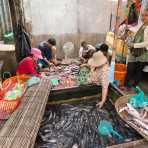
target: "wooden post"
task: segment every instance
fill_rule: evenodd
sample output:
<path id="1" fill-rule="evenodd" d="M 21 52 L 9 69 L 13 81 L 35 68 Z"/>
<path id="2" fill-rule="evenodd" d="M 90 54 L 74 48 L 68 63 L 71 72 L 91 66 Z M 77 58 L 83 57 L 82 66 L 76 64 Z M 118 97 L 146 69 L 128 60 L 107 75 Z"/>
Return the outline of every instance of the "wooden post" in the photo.
<path id="1" fill-rule="evenodd" d="M 16 62 L 17 60 L 17 56 L 18 58 L 17 52 L 18 54 L 17 50 L 19 49 L 16 48 L 17 42 L 17 26 L 18 22 L 17 13 L 15 5 L 14 0 L 9 0 L 10 11 L 11 15 L 12 24 L 14 36 L 15 48 Z M 19 0 L 15 0 L 17 1 Z"/>
<path id="2" fill-rule="evenodd" d="M 110 68 L 109 80 L 112 84 L 114 80 L 114 78 L 115 64 L 116 52 L 117 36 L 119 27 L 119 11 L 120 5 L 122 1 L 123 0 L 118 0 L 117 8 L 116 17 L 115 28 L 114 37 L 112 51 L 112 57 L 110 67 Z"/>
<path id="3" fill-rule="evenodd" d="M 18 29 L 18 25 L 20 20 L 23 20 L 21 19 L 22 17 L 22 13 L 21 0 L 10 0 L 8 1 L 9 3 L 11 15 L 12 24 L 14 36 L 15 48 L 16 61 L 19 62 L 20 53 L 20 49 L 18 49 L 18 45 L 20 44 L 18 38 L 19 40 L 18 34 L 17 36 Z"/>
<path id="4" fill-rule="evenodd" d="M 14 0 L 10 0 L 9 1 L 10 10 L 11 14 L 12 25 L 13 27 L 14 37 L 16 40 L 16 32 L 17 22 L 18 22 L 16 9 L 15 5 Z M 15 0 L 15 1 L 19 1 L 17 0 Z"/>
<path id="5" fill-rule="evenodd" d="M 116 50 L 117 38 L 119 27 L 119 22 L 120 12 L 119 14 L 120 10 L 120 5 L 122 1 L 123 0 L 118 0 L 117 7 L 116 16 L 115 29 L 114 36 L 113 47 L 112 60 L 115 60 L 116 54 Z"/>

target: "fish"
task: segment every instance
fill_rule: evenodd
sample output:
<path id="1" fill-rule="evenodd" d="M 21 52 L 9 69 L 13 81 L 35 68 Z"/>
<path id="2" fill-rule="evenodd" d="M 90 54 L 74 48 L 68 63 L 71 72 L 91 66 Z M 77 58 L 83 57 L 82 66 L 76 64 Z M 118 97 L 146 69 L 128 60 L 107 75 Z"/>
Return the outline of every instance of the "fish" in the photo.
<path id="1" fill-rule="evenodd" d="M 50 143 L 56 143 L 58 141 L 55 139 L 51 139 L 47 141 Z"/>
<path id="2" fill-rule="evenodd" d="M 108 100 L 104 107 L 104 108 L 98 110 L 95 106 L 95 101 L 91 101 L 87 102 L 85 100 L 85 102 L 73 105 L 69 104 L 53 105 L 47 106 L 38 134 L 36 144 L 37 142 L 38 147 L 57 148 L 104 148 L 110 145 L 123 143 L 123 141 L 120 141 L 116 138 L 112 139 L 107 137 L 103 137 L 99 135 L 98 131 L 97 126 L 100 120 L 105 119 L 110 121 L 114 127 L 114 129 L 115 129 L 122 133 L 126 138 L 128 141 L 129 139 L 132 141 L 137 139 L 140 138 L 139 134 L 138 134 L 126 124 L 121 119 L 116 112 L 112 103 Z"/>
<path id="3" fill-rule="evenodd" d="M 129 114 L 135 117 L 140 119 L 140 114 L 131 104 L 127 103 L 127 107 L 128 107 L 126 110 Z"/>
<path id="4" fill-rule="evenodd" d="M 74 135 L 74 133 L 70 131 L 68 131 L 63 134 L 67 137 L 73 137 Z"/>
<path id="5" fill-rule="evenodd" d="M 77 144 L 75 144 L 71 147 L 74 148 L 79 148 L 79 145 Z"/>

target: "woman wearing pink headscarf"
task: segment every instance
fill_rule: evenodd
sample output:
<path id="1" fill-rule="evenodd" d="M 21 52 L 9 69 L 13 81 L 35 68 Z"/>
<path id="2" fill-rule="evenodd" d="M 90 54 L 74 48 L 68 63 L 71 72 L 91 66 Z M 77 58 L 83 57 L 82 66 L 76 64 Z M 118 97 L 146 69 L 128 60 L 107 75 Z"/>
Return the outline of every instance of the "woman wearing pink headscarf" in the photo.
<path id="1" fill-rule="evenodd" d="M 36 48 L 32 48 L 31 51 L 31 52 L 30 56 L 27 57 L 22 60 L 19 64 L 17 68 L 17 72 L 15 72 L 19 75 L 26 74 L 34 76 L 40 77 L 40 74 L 37 70 L 38 66 L 37 62 L 39 59 L 43 59 L 42 55 L 40 50 Z"/>

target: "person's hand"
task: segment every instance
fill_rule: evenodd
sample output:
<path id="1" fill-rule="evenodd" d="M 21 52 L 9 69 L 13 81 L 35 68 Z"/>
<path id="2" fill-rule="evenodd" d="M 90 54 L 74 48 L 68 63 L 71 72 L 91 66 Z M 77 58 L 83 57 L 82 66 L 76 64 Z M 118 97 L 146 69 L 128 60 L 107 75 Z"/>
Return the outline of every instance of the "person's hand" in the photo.
<path id="1" fill-rule="evenodd" d="M 80 57 L 80 59 L 82 63 L 86 63 L 86 59 L 82 57 L 81 59 Z"/>
<path id="2" fill-rule="evenodd" d="M 134 48 L 134 43 L 127 43 L 128 47 L 132 48 L 133 46 Z"/>
<path id="3" fill-rule="evenodd" d="M 96 106 L 97 107 L 102 108 L 104 104 L 104 103 L 105 102 L 101 101 L 97 103 Z"/>
<path id="4" fill-rule="evenodd" d="M 49 72 L 50 71 L 49 68 L 42 68 L 42 72 Z"/>
<path id="5" fill-rule="evenodd" d="M 51 62 L 49 62 L 50 67 L 54 67 L 55 65 Z"/>

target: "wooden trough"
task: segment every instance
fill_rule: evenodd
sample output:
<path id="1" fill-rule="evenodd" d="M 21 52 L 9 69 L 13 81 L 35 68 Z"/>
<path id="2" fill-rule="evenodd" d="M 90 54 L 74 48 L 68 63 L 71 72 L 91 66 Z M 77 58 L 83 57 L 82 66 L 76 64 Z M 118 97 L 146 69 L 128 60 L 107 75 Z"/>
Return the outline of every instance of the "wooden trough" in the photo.
<path id="1" fill-rule="evenodd" d="M 56 90 L 51 90 L 50 95 L 48 101 L 48 103 L 52 104 L 56 103 L 60 103 L 68 101 L 68 102 L 72 99 L 70 98 L 75 98 L 72 100 L 78 100 L 80 98 L 89 98 L 89 96 L 91 97 L 93 95 L 101 95 L 101 90 L 102 90 L 101 86 L 98 86 L 94 84 L 90 84 L 86 85 L 82 85 L 78 87 L 66 89 Z M 109 88 L 108 96 L 111 96 L 113 100 L 114 101 L 120 97 L 124 95 L 123 92 L 114 85 L 110 83 Z"/>
<path id="2" fill-rule="evenodd" d="M 102 88 L 95 85 L 84 85 L 86 86 L 81 86 L 77 88 L 66 89 L 55 91 L 56 90 L 51 90 L 51 93 L 49 98 L 48 101 L 49 104 L 58 104 L 72 102 L 86 100 L 88 100 L 92 98 L 92 95 L 94 95 L 94 97 L 100 95 L 101 89 Z M 148 146 L 148 142 L 144 139 L 139 139 L 141 140 L 130 141 L 132 142 L 126 142 L 122 144 L 111 146 L 107 148 L 146 148 Z M 109 87 L 109 92 L 108 96 L 110 96 L 114 102 L 119 98 L 124 96 L 124 93 L 114 85 L 112 84 L 110 84 Z M 85 97 L 84 95 L 85 93 Z M 82 100 L 79 100 L 80 99 Z"/>

